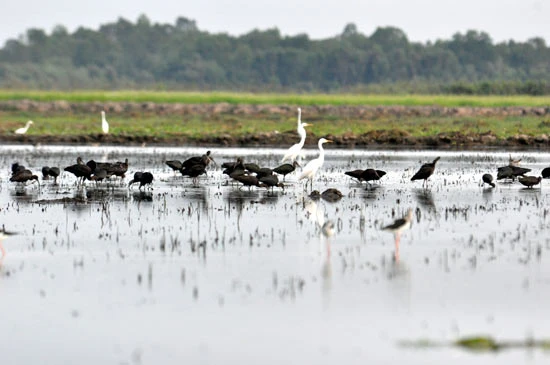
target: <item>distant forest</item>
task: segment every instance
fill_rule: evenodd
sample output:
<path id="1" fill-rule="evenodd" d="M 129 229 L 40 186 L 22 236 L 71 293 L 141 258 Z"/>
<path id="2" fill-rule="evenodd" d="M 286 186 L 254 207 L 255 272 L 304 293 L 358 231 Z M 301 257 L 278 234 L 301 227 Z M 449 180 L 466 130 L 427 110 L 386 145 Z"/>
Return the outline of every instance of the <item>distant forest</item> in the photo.
<path id="1" fill-rule="evenodd" d="M 350 92 L 488 94 L 522 94 L 537 95 L 550 94 L 550 49 L 543 38 L 533 38 L 525 42 L 510 41 L 495 44 L 488 34 L 474 30 L 456 34 L 450 39 L 424 43 L 410 42 L 403 31 L 394 27 L 379 27 L 369 36 L 361 33 L 354 24 L 347 24 L 339 35 L 324 40 L 312 40 L 305 34 L 283 37 L 278 29 L 254 30 L 238 37 L 223 33 L 213 34 L 199 29 L 195 21 L 180 16 L 173 24 L 153 23 L 143 14 L 135 23 L 121 18 L 116 22 L 103 25 L 97 31 L 81 27 L 71 34 L 64 26 L 56 26 L 50 34 L 40 29 L 30 29 L 18 39 L 8 40 L 0 51 L 0 88 L 8 89 L 21 88 L 70 90 L 80 89 L 232 90 L 237 91 Z"/>

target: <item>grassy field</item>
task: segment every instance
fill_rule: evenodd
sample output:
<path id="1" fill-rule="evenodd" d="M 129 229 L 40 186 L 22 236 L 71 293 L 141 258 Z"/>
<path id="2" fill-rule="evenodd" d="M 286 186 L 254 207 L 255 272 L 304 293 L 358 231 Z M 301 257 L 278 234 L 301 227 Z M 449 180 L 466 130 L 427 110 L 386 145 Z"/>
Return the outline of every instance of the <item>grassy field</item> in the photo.
<path id="1" fill-rule="evenodd" d="M 207 92 L 173 92 L 151 91 L 76 91 L 70 92 L 48 91 L 22 91 L 0 90 L 0 101 L 28 99 L 38 101 L 48 101 L 65 100 L 71 102 L 96 102 L 119 101 L 168 103 L 188 103 L 192 104 L 224 102 L 234 104 L 271 104 L 278 105 L 282 104 L 295 105 L 370 105 L 437 106 L 457 107 L 462 106 L 489 107 L 517 106 L 546 107 L 550 105 L 550 96 L 535 97 L 531 96 L 470 96 L 448 95 L 400 95 L 322 94 L 279 94 L 257 93 Z"/>
<path id="2" fill-rule="evenodd" d="M 433 136 L 442 133 L 458 132 L 468 135 L 490 132 L 499 138 L 505 138 L 518 134 L 525 134 L 535 136 L 545 133 L 550 135 L 550 119 L 536 116 L 508 117 L 414 117 L 402 118 L 390 116 L 371 120 L 347 119 L 337 119 L 329 117 L 312 121 L 314 125 L 308 128 L 308 133 L 312 136 L 327 136 L 359 135 L 374 131 L 382 131 L 403 132 L 415 137 Z M 265 118 L 228 115 L 219 115 L 212 117 L 198 115 L 186 116 L 168 115 L 160 116 L 145 113 L 138 116 L 121 114 L 108 115 L 111 134 L 131 136 L 149 136 L 161 138 L 171 138 L 183 136 L 193 139 L 213 137 L 223 135 L 237 137 L 245 135 L 275 132 L 295 132 L 296 120 L 294 116 L 271 115 Z M 12 134 L 14 130 L 22 126 L 29 119 L 35 122 L 28 132 L 29 135 L 87 135 L 100 133 L 100 116 L 93 114 L 66 114 L 54 113 L 42 114 L 25 112 L 3 111 L 0 115 L 0 134 Z M 305 121 L 312 122 L 305 117 Z"/>

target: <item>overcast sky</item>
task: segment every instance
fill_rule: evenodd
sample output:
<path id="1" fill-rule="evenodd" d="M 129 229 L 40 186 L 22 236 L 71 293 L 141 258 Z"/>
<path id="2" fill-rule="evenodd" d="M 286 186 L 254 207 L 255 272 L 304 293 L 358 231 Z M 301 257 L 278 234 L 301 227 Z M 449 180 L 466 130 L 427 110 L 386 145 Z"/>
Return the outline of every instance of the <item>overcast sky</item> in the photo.
<path id="1" fill-rule="evenodd" d="M 222 32 L 238 35 L 257 29 L 278 28 L 284 36 L 305 33 L 316 40 L 340 34 L 346 24 L 352 22 L 356 24 L 360 32 L 369 35 L 379 26 L 394 26 L 403 30 L 412 41 L 422 41 L 451 38 L 454 33 L 473 29 L 487 32 L 495 42 L 512 39 L 522 41 L 538 36 L 550 43 L 550 0 L 464 0 L 456 1 L 434 0 L 340 0 L 334 1 L 312 0 L 200 0 L 196 1 L 164 0 L 147 1 L 142 4 L 135 0 L 6 0 L 2 2 L 0 16 L 0 46 L 8 39 L 17 37 L 31 27 L 45 29 L 49 34 L 57 23 L 66 26 L 71 32 L 80 26 L 96 29 L 102 24 L 116 21 L 120 16 L 134 22 L 140 14 L 145 14 L 154 22 L 173 23 L 179 15 L 195 20 L 201 30 L 215 33 Z"/>

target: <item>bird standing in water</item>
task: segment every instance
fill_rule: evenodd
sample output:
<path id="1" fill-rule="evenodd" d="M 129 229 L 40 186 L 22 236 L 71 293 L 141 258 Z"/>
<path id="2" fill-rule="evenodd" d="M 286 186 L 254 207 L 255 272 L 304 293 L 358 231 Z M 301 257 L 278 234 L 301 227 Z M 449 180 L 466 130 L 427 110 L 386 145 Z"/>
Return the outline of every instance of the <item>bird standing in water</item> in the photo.
<path id="1" fill-rule="evenodd" d="M 434 172 L 436 163 L 441 158 L 439 157 L 438 157 L 434 159 L 432 163 L 427 163 L 422 165 L 421 167 L 411 179 L 411 181 L 420 180 L 424 180 L 423 185 L 427 185 L 427 180 Z"/>
<path id="2" fill-rule="evenodd" d="M 413 210 L 409 208 L 406 215 L 403 218 L 395 220 L 392 224 L 383 227 L 382 229 L 388 231 L 393 232 L 395 239 L 395 258 L 397 262 L 399 259 L 399 246 L 401 234 L 403 231 L 409 229 L 411 225 L 413 214 Z"/>
<path id="3" fill-rule="evenodd" d="M 315 176 L 319 169 L 323 166 L 324 162 L 324 154 L 323 143 L 331 143 L 332 141 L 324 138 L 320 138 L 318 142 L 319 154 L 319 158 L 309 161 L 304 168 L 298 180 L 308 179 L 310 183 L 310 187 L 312 191 L 312 186 L 313 180 Z M 307 182 L 306 187 L 307 189 Z"/>
<path id="4" fill-rule="evenodd" d="M 520 183 L 528 188 L 532 188 L 533 186 L 538 184 L 541 182 L 542 178 L 543 177 L 527 176 L 522 176 L 518 178 L 518 180 Z"/>
<path id="5" fill-rule="evenodd" d="M 275 173 L 283 175 L 283 181 L 285 181 L 286 175 L 294 171 L 295 171 L 296 167 L 300 166 L 298 162 L 294 160 L 293 164 L 284 164 L 277 167 L 272 170 Z"/>
<path id="6" fill-rule="evenodd" d="M 136 172 L 133 179 L 129 182 L 128 186 L 131 187 L 132 184 L 140 182 L 139 189 L 140 191 L 142 187 L 146 185 L 151 185 L 154 179 L 152 173 L 148 172 Z"/>
<path id="7" fill-rule="evenodd" d="M 494 182 L 493 176 L 490 174 L 484 174 L 482 177 L 482 184 L 484 183 L 489 185 L 493 188 L 497 187 L 496 186 Z"/>

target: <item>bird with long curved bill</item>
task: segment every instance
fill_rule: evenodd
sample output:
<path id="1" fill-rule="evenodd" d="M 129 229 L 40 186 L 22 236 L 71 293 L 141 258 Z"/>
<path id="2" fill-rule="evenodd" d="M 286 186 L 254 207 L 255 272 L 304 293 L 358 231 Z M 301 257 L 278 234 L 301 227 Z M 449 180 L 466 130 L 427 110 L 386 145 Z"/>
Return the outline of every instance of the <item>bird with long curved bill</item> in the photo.
<path id="1" fill-rule="evenodd" d="M 412 176 L 411 181 L 420 180 L 424 180 L 423 185 L 427 185 L 427 181 L 429 178 L 434 172 L 436 164 L 440 157 L 437 157 L 430 163 L 423 164 L 413 177 Z"/>

